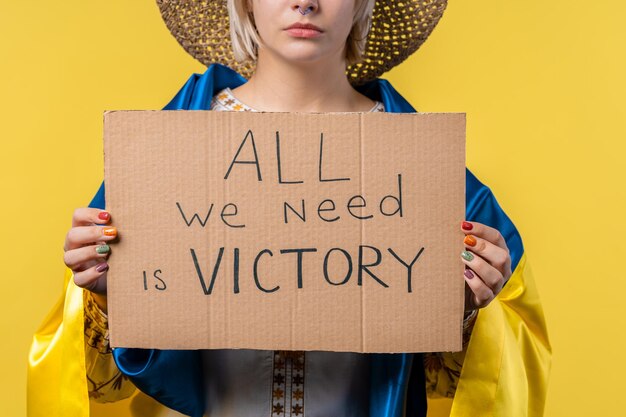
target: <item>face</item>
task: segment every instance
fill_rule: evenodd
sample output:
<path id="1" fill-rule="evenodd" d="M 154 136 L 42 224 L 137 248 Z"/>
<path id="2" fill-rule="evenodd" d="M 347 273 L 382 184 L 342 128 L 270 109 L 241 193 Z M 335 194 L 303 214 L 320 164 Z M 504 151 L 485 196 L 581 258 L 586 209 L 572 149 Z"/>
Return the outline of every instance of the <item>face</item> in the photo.
<path id="1" fill-rule="evenodd" d="M 352 21 L 354 14 L 355 0 L 250 0 L 257 29 L 263 44 L 259 48 L 259 54 L 270 53 L 289 61 L 309 63 L 329 58 L 344 59 L 346 40 L 352 27 Z M 311 24 L 317 27 L 312 29 L 302 28 L 290 28 L 291 24 Z"/>

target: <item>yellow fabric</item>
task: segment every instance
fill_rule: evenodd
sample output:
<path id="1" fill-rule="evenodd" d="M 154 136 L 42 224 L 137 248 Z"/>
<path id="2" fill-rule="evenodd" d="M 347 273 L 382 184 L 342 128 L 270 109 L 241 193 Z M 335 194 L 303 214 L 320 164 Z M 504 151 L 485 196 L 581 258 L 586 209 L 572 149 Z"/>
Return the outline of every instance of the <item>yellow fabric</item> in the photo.
<path id="1" fill-rule="evenodd" d="M 480 416 L 533 417 L 542 415 L 551 363 L 551 349 L 542 310 L 532 274 L 524 254 L 506 286 L 489 306 L 479 311 L 468 346 L 453 402 L 450 417 Z M 90 412 L 85 363 L 83 291 L 74 284 L 71 270 L 67 269 L 65 275 L 65 292 L 34 336 L 29 357 L 28 382 L 28 417 L 88 417 Z M 135 415 L 155 415 L 163 408 L 150 399 L 144 402 L 145 410 L 136 410 L 142 401 L 130 401 L 126 416 Z M 138 389 L 133 400 L 144 395 Z"/>
<path id="2" fill-rule="evenodd" d="M 469 344 L 456 393 L 452 405 L 450 417 L 480 416 L 533 417 L 542 416 L 544 407 L 551 364 L 551 348 L 542 309 L 532 273 L 524 253 L 509 281 L 498 295 L 486 308 L 480 309 Z"/>
<path id="3" fill-rule="evenodd" d="M 66 267 L 64 284 L 65 292 L 34 335 L 29 355 L 27 393 L 27 414 L 32 417 L 46 416 L 55 417 L 89 417 L 89 404 L 85 370 L 83 297 L 82 290 L 74 284 L 72 271 Z"/>

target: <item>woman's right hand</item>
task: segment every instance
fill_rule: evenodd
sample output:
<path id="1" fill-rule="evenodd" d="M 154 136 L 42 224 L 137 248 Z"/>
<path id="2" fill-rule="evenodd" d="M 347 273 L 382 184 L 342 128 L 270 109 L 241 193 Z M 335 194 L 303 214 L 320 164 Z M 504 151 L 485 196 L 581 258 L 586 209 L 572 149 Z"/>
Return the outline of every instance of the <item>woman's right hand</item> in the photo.
<path id="1" fill-rule="evenodd" d="M 74 211 L 72 222 L 72 226 L 66 236 L 64 248 L 64 263 L 74 272 L 74 281 L 76 285 L 92 292 L 93 297 L 97 304 L 106 312 L 106 296 L 108 263 L 106 262 L 111 250 L 109 243 L 117 237 L 117 228 L 110 226 L 100 226 L 109 223 L 111 216 L 107 211 L 95 208 L 79 208 Z"/>

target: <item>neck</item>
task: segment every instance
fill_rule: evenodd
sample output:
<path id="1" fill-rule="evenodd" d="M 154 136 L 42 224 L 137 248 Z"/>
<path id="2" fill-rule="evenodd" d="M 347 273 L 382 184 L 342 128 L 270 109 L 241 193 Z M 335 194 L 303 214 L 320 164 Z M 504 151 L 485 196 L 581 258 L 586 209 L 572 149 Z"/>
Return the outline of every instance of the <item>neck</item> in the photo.
<path id="1" fill-rule="evenodd" d="M 368 111 L 374 104 L 370 99 L 360 94 L 350 85 L 345 72 L 345 61 L 336 57 L 328 58 L 324 61 L 308 62 L 304 63 L 300 62 L 287 61 L 260 48 L 254 74 L 250 78 L 245 84 L 233 90 L 233 94 L 241 101 L 256 110 L 275 112 L 332 112 L 355 111 Z"/>

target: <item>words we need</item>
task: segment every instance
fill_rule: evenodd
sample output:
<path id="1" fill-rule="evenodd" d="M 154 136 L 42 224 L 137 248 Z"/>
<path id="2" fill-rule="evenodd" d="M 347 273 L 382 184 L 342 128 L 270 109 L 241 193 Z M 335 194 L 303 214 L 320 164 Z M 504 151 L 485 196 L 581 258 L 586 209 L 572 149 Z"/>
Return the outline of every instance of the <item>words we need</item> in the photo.
<path id="1" fill-rule="evenodd" d="M 367 214 L 357 214 L 358 209 L 366 209 L 367 201 L 363 195 L 355 194 L 345 202 L 347 212 L 353 219 L 366 220 L 374 217 L 373 211 L 377 211 L 384 216 L 394 216 L 403 217 L 402 192 L 402 173 L 397 173 L 397 190 L 395 195 L 390 194 L 380 197 L 377 209 L 373 209 Z M 248 131 L 225 172 L 224 180 L 228 181 L 233 171 L 240 166 L 253 165 L 255 170 L 248 169 L 246 173 L 255 175 L 259 182 L 264 181 L 261 168 L 262 164 L 259 158 L 252 130 Z M 290 220 L 307 222 L 307 204 L 304 199 L 291 202 L 283 201 L 281 215 L 283 223 L 287 224 Z M 326 222 L 334 222 L 340 220 L 341 215 L 336 213 L 337 207 L 334 199 L 327 198 L 315 203 L 317 218 Z M 221 204 L 221 211 L 218 217 L 224 225 L 233 228 L 244 228 L 245 224 L 238 222 L 235 218 L 239 213 L 238 205 L 233 202 L 226 202 Z M 197 220 L 198 224 L 203 227 L 212 219 L 215 202 L 210 202 L 205 215 L 186 213 L 181 203 L 175 202 L 185 224 L 189 227 Z M 276 133 L 275 139 L 276 153 L 275 163 L 277 172 L 277 183 L 287 185 L 304 184 L 303 180 L 293 179 L 289 180 L 285 179 L 281 162 L 280 131 Z M 321 132 L 319 142 L 317 179 L 319 183 L 343 181 L 352 181 L 349 177 L 330 178 L 324 175 L 324 136 Z M 241 153 L 247 146 L 254 157 L 250 159 L 241 158 Z"/>

